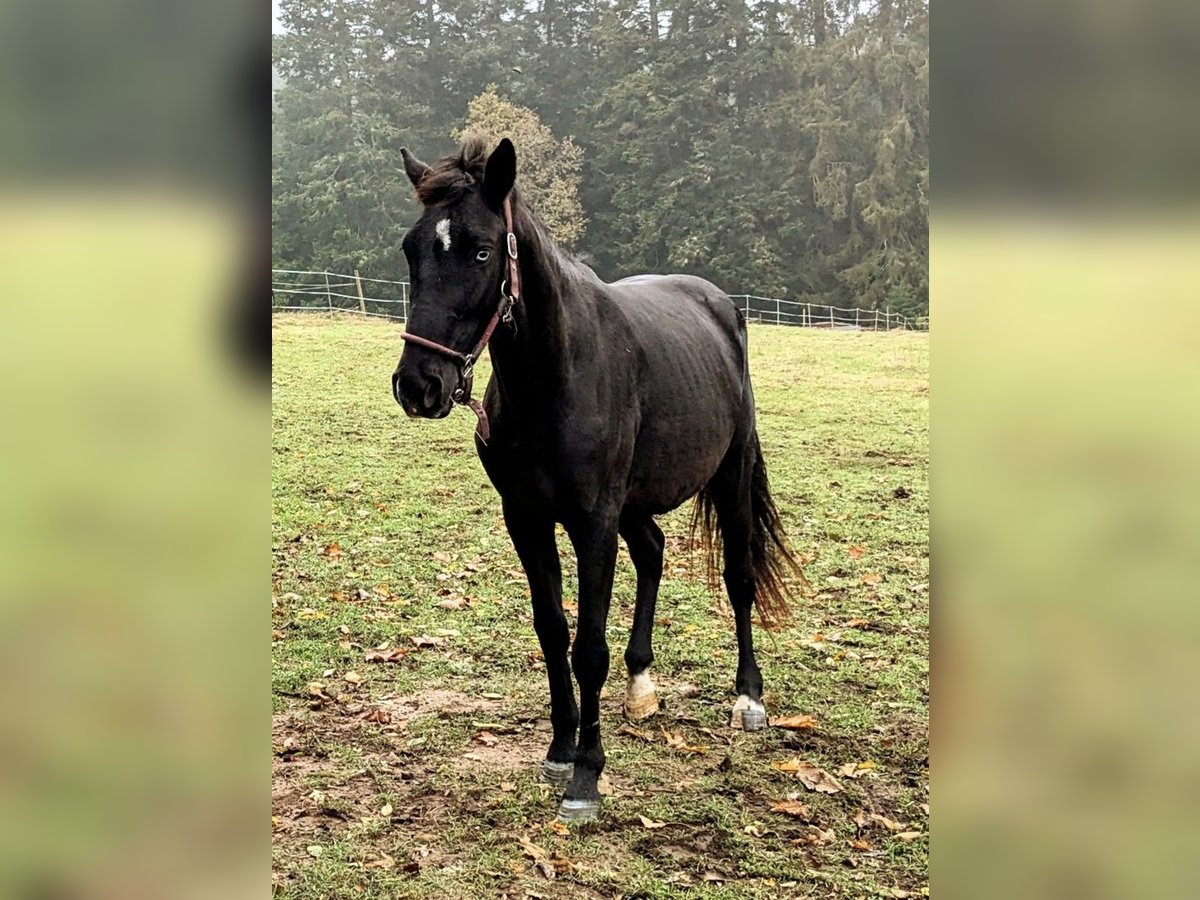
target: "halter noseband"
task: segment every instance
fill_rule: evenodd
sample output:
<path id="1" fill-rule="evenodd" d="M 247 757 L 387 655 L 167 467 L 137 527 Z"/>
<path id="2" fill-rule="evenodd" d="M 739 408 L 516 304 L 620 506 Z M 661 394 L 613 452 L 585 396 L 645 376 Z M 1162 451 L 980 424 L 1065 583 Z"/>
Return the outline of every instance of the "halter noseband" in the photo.
<path id="1" fill-rule="evenodd" d="M 512 308 L 520 298 L 520 282 L 517 239 L 514 232 L 510 200 L 506 197 L 503 206 L 506 229 L 506 279 L 502 281 L 500 300 L 480 339 L 472 350 L 465 354 L 446 346 L 406 331 L 400 336 L 403 341 L 416 344 L 456 360 L 460 367 L 460 382 L 452 396 L 452 402 L 468 405 L 478 418 L 477 434 L 485 444 L 491 438 L 487 415 L 480 402 L 472 397 L 473 368 L 500 322 L 512 324 Z"/>

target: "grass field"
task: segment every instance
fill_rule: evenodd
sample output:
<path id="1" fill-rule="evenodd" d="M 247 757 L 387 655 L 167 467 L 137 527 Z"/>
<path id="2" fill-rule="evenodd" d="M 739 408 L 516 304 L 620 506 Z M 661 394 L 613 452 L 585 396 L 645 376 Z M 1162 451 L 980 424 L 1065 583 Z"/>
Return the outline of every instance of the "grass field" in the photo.
<path id="1" fill-rule="evenodd" d="M 471 440 L 475 417 L 461 410 L 438 422 L 407 420 L 391 398 L 389 380 L 401 347 L 398 323 L 304 314 L 273 319 L 273 885 L 276 896 L 295 898 L 917 897 L 928 893 L 928 335 L 830 332 L 752 325 L 751 349 L 760 431 L 774 494 L 813 589 L 794 603 L 794 627 L 757 639 L 771 717 L 810 715 L 816 727 L 743 733 L 727 728 L 737 654 L 728 602 L 704 587 L 702 559 L 685 546 L 689 507 L 660 519 L 669 544 L 655 632 L 655 677 L 664 711 L 632 728 L 622 720 L 623 652 L 633 612 L 634 571 L 622 546 L 609 629 L 613 666 L 602 707 L 608 793 L 601 821 L 569 830 L 553 822 L 558 798 L 536 780 L 549 738 L 547 689 L 522 574 Z M 564 536 L 564 595 L 570 619 L 576 586 Z M 476 383 L 489 379 L 485 359 Z"/>

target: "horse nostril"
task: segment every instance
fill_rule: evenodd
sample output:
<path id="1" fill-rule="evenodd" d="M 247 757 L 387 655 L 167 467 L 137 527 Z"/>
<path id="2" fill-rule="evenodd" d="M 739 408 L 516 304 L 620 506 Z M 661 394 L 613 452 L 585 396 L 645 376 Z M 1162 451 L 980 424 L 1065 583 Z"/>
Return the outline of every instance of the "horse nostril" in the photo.
<path id="1" fill-rule="evenodd" d="M 440 377 L 430 374 L 424 392 L 424 401 L 426 411 L 433 412 L 441 408 L 443 401 L 443 383 Z"/>

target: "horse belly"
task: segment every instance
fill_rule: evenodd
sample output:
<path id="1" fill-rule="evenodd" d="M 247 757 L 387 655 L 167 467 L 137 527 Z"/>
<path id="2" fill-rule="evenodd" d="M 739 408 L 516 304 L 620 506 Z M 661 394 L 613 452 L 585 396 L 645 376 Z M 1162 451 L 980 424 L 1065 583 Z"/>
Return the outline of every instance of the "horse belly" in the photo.
<path id="1" fill-rule="evenodd" d="M 711 416 L 698 416 L 681 426 L 677 421 L 671 429 L 645 428 L 639 439 L 632 470 L 627 504 L 657 514 L 676 508 L 700 491 L 712 477 L 722 460 L 732 439 L 734 428 L 732 417 L 727 421 Z"/>

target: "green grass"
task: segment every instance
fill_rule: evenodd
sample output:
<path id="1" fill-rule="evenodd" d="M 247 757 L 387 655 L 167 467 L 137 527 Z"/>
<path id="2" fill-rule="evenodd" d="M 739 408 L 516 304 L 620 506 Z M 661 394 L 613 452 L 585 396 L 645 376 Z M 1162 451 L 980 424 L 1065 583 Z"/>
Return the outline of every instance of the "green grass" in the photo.
<path id="1" fill-rule="evenodd" d="M 632 617 L 635 574 L 622 548 L 608 635 L 614 664 L 602 707 L 610 789 L 601 821 L 563 835 L 550 828 L 558 798 L 536 782 L 537 763 L 548 744 L 548 699 L 524 581 L 472 442 L 473 416 L 461 410 L 438 422 L 407 420 L 391 398 L 389 379 L 401 348 L 399 324 L 343 317 L 278 315 L 274 321 L 273 607 L 274 875 L 276 895 L 300 900 L 343 897 L 890 897 L 927 893 L 928 487 L 928 335 L 836 333 L 753 325 L 752 366 L 762 441 L 775 498 L 814 590 L 795 602 L 795 626 L 757 641 L 770 715 L 812 714 L 818 726 L 809 732 L 772 729 L 749 735 L 727 729 L 737 652 L 727 601 L 704 589 L 702 560 L 685 549 L 688 507 L 660 519 L 669 544 L 655 632 L 655 675 L 664 712 L 638 727 L 655 740 L 621 732 L 622 655 Z M 795 756 L 833 773 L 844 764 L 870 761 L 876 767 L 835 794 L 816 793 L 770 765 Z M 773 803 L 798 792 L 815 825 L 770 810 Z M 381 645 L 408 650 L 397 662 L 365 662 L 364 653 Z M 687 755 L 665 745 L 662 726 L 705 750 Z M 872 812 L 902 825 L 907 841 L 880 824 L 855 825 Z M 572 561 L 562 538 L 567 605 L 576 596 Z M 833 839 L 815 844 L 792 843 L 818 830 Z M 420 635 L 442 639 L 435 646 L 414 646 Z"/>

